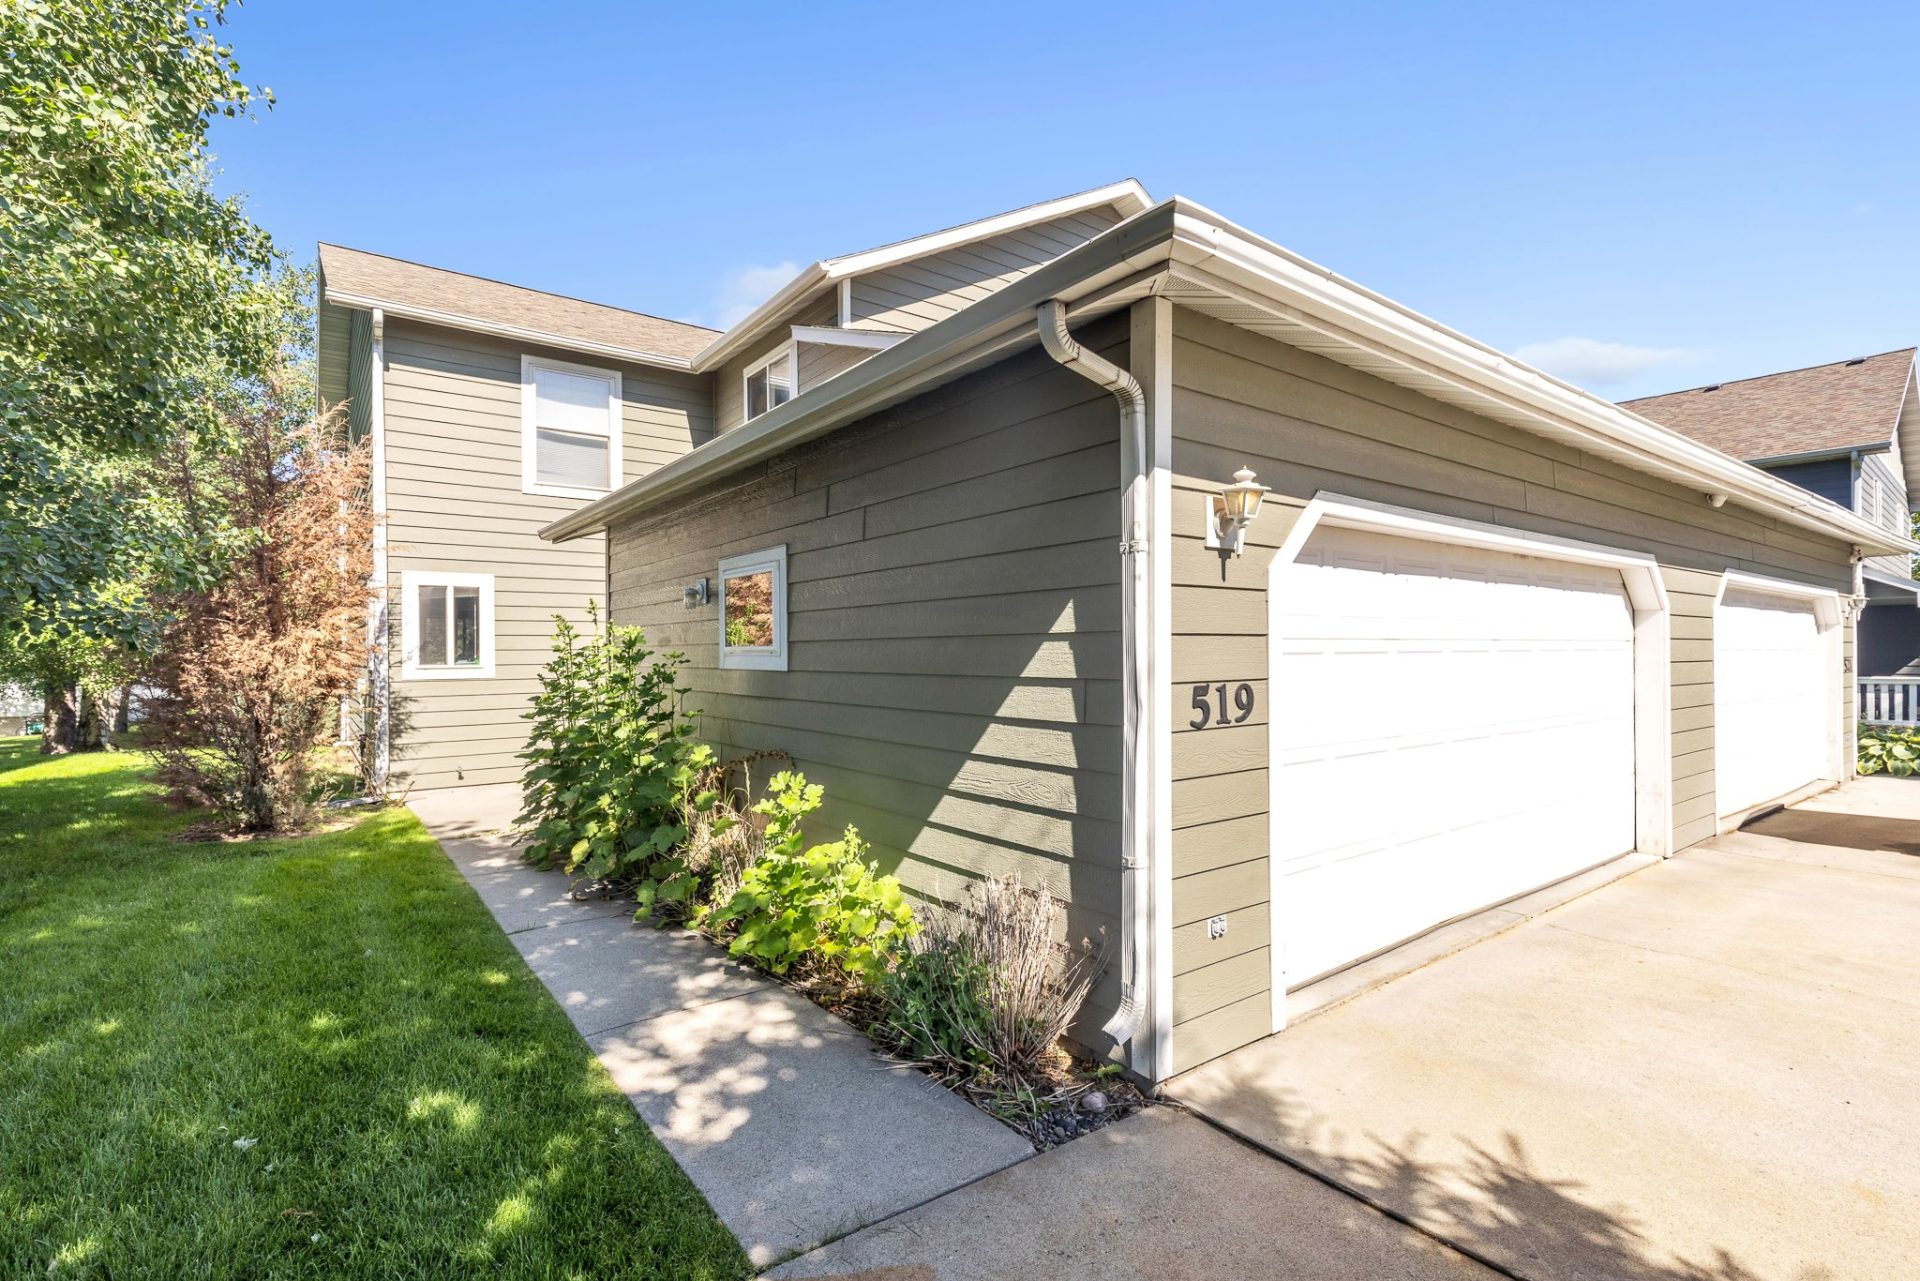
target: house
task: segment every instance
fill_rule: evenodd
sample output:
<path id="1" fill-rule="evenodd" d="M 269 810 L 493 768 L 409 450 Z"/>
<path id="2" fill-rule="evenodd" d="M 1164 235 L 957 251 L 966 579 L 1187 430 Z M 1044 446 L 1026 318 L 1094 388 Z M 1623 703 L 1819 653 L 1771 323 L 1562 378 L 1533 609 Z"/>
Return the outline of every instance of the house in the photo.
<path id="1" fill-rule="evenodd" d="M 1628 409 L 1798 485 L 1894 532 L 1907 532 L 1913 504 L 1909 496 L 1920 491 L 1920 443 L 1906 433 L 1920 433 L 1920 381 L 1916 377 L 1916 349 L 1908 348 L 1817 366 L 1717 384 L 1625 402 Z M 1920 588 L 1909 556 L 1868 557 L 1862 564 L 1866 609 L 1858 625 L 1859 674 L 1866 678 L 1920 674 Z"/>
<path id="2" fill-rule="evenodd" d="M 714 438 L 543 529 L 558 547 L 605 538 L 611 614 L 692 657 L 685 674 L 706 737 L 726 752 L 782 747 L 827 788 L 829 821 L 856 823 L 915 894 L 946 901 L 973 875 L 1014 871 L 1067 902 L 1074 936 L 1104 933 L 1117 964 L 1080 1039 L 1155 1082 L 1280 1029 L 1313 983 L 1443 923 L 1628 855 L 1667 857 L 1778 803 L 1850 776 L 1857 558 L 1913 553 L 1906 535 L 1535 370 L 1298 257 L 1203 207 L 1178 198 L 1152 205 L 987 293 L 885 320 L 888 341 L 824 381 L 716 414 Z M 826 314 L 847 329 L 877 329 L 858 261 L 810 267 L 723 342 L 749 359 L 817 340 Z"/>
<path id="3" fill-rule="evenodd" d="M 810 266 L 724 335 L 333 248 L 322 250 L 321 386 L 374 441 L 387 531 L 382 577 L 398 600 L 382 669 L 410 720 L 416 786 L 509 780 L 551 613 L 593 600 L 690 660 L 682 675 L 704 736 L 724 754 L 779 747 L 827 789 L 826 823 L 854 823 L 915 894 L 947 902 L 971 876 L 1012 871 L 1066 902 L 1071 936 L 1105 939 L 1113 964 L 1078 1038 L 1154 1082 L 1281 1029 L 1315 983 L 1444 923 L 1627 856 L 1664 857 L 1851 773 L 1858 560 L 1913 553 L 1906 535 L 1517 362 L 1301 258 L 1199 205 L 1123 183 Z"/>
<path id="4" fill-rule="evenodd" d="M 650 472 L 1013 280 L 1147 206 L 1145 192 L 1128 181 L 817 265 L 724 335 L 705 328 L 332 245 L 320 245 L 316 373 L 322 406 L 343 407 L 353 436 L 374 441 L 374 503 L 384 519 L 375 549 L 376 579 L 388 588 L 378 629 L 387 641 L 374 673 L 375 750 L 419 790 L 517 780 L 530 700 L 550 650 L 553 615 L 583 622 L 589 602 L 606 605 L 606 555 L 597 534 L 555 545 L 537 537 L 541 527 Z"/>

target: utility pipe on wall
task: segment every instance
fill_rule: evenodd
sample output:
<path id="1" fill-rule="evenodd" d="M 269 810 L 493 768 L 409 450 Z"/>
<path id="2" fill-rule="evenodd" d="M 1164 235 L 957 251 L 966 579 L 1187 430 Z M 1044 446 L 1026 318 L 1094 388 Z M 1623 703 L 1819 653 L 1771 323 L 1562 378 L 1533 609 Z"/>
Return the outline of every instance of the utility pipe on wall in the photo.
<path id="1" fill-rule="evenodd" d="M 1122 502 L 1120 551 L 1125 569 L 1126 588 L 1122 595 L 1123 675 L 1123 756 L 1121 921 L 1125 936 L 1122 952 L 1122 1004 L 1101 1030 L 1120 1043 L 1127 1043 L 1131 1068 L 1152 1080 L 1158 1075 L 1142 1047 L 1131 1045 L 1147 1012 L 1147 987 L 1152 977 L 1147 871 L 1151 845 L 1149 701 L 1155 675 L 1151 669 L 1149 546 L 1144 527 L 1150 500 L 1147 452 L 1147 404 L 1143 387 L 1128 371 L 1082 348 L 1068 333 L 1065 304 L 1054 298 L 1037 307 L 1037 326 L 1044 349 L 1056 362 L 1111 391 L 1120 405 L 1123 452 L 1121 462 Z"/>

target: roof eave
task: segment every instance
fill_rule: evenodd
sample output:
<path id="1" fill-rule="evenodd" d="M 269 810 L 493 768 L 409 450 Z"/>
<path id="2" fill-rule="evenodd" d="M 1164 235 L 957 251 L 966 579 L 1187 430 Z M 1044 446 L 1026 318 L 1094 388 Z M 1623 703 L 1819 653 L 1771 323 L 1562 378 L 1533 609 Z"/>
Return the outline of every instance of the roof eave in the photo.
<path id="1" fill-rule="evenodd" d="M 703 373 L 728 360 L 762 335 L 765 328 L 780 316 L 809 299 L 823 285 L 904 262 L 1082 210 L 1111 204 L 1121 208 L 1123 220 L 1145 210 L 1152 204 L 1144 188 L 1136 179 L 1129 180 L 1044 202 L 878 248 L 813 263 L 696 355 L 693 368 Z"/>
<path id="2" fill-rule="evenodd" d="M 541 537 L 557 542 L 605 528 L 607 522 L 690 491 L 721 472 L 750 464 L 899 398 L 961 360 L 968 349 L 1030 326 L 1032 308 L 1054 296 L 1072 302 L 1127 271 L 1168 265 L 1215 277 L 1239 296 L 1326 336 L 1357 356 L 1385 362 L 1414 378 L 1465 393 L 1502 421 L 1568 438 L 1626 465 L 1710 496 L 1722 496 L 1873 553 L 1920 553 L 1920 544 L 1895 536 L 1788 482 L 1725 455 L 1490 348 L 1238 227 L 1204 207 L 1175 197 L 1080 246 L 1037 271 L 796 399 L 540 530 Z"/>
<path id="3" fill-rule="evenodd" d="M 365 310 L 380 310 L 386 317 L 404 319 L 566 350 L 678 371 L 691 371 L 693 362 L 686 358 L 501 323 L 350 292 L 328 288 L 322 290 L 321 299 L 332 305 Z"/>

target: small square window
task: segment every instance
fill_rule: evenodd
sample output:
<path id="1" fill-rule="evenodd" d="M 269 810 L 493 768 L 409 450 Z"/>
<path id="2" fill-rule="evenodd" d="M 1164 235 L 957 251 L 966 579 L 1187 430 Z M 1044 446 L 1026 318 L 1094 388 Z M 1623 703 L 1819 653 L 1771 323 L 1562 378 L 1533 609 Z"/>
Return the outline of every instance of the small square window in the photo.
<path id="1" fill-rule="evenodd" d="M 793 349 L 789 346 L 762 363 L 747 370 L 744 376 L 744 420 L 751 420 L 791 400 L 795 392 Z"/>
<path id="2" fill-rule="evenodd" d="M 719 667 L 787 671 L 786 600 L 787 548 L 783 545 L 769 550 L 723 559 L 719 567 Z"/>
<path id="3" fill-rule="evenodd" d="M 402 574 L 402 679 L 430 679 L 492 677 L 494 662 L 492 602 L 493 586 L 492 575 L 407 571 Z"/>
<path id="4" fill-rule="evenodd" d="M 621 377 L 620 372 L 524 356 L 522 361 L 523 455 L 523 492 L 570 497 L 597 497 L 618 486 L 621 464 Z"/>

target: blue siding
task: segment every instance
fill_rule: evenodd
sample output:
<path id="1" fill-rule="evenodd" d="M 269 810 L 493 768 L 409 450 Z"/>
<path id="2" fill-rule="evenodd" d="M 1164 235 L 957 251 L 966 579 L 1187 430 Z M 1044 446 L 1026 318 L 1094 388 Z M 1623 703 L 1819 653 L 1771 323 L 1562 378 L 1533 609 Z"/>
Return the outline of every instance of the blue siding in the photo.
<path id="1" fill-rule="evenodd" d="M 1853 505 L 1853 460 L 1847 456 L 1835 458 L 1763 468 L 1771 473 L 1850 510 Z"/>

